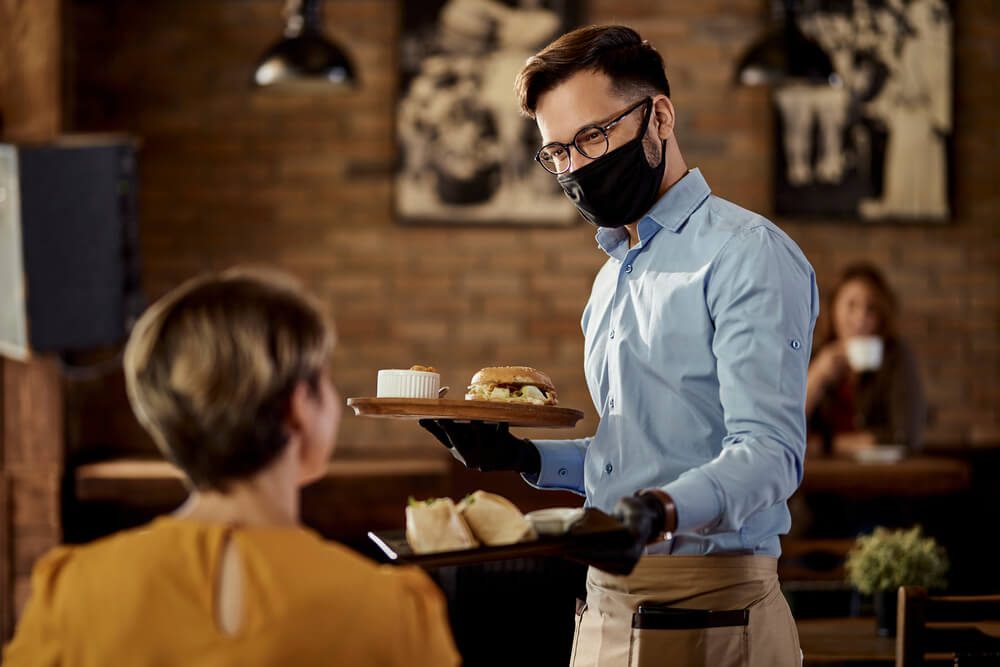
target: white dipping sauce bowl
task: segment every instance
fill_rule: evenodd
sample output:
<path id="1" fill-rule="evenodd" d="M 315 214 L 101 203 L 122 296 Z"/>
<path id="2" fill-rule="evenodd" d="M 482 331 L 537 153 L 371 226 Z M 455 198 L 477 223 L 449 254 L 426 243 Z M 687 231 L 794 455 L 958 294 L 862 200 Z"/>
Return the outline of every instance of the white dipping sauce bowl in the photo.
<path id="1" fill-rule="evenodd" d="M 531 523 L 537 533 L 541 535 L 559 535 L 567 533 L 573 525 L 584 516 L 584 508 L 547 508 L 534 511 L 524 515 Z"/>
<path id="2" fill-rule="evenodd" d="M 437 398 L 440 382 L 440 373 L 397 369 L 383 369 L 378 371 L 376 396 L 382 398 L 425 398 L 430 399 Z"/>

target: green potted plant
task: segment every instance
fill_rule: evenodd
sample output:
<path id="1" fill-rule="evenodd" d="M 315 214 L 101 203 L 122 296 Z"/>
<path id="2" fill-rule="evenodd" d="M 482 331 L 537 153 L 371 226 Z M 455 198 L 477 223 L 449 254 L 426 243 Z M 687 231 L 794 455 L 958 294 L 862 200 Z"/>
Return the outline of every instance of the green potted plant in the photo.
<path id="1" fill-rule="evenodd" d="M 923 535 L 921 527 L 917 526 L 907 530 L 891 530 L 878 526 L 872 534 L 858 537 L 853 547 L 848 554 L 845 566 L 848 583 L 852 584 L 860 593 L 873 596 L 879 635 L 892 636 L 896 630 L 897 590 L 902 585 L 918 585 L 931 589 L 944 587 L 949 564 L 946 552 L 933 537 Z"/>

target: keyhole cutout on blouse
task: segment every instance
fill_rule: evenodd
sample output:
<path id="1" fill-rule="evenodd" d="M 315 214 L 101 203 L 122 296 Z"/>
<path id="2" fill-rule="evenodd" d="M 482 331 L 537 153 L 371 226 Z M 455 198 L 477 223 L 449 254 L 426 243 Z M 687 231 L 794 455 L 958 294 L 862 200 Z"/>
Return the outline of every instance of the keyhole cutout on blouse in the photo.
<path id="1" fill-rule="evenodd" d="M 235 635 L 241 630 L 244 620 L 244 581 L 241 558 L 238 547 L 235 543 L 231 532 L 227 532 L 224 538 L 224 543 L 217 572 L 216 589 L 216 622 L 219 629 L 224 635 L 231 636 Z"/>

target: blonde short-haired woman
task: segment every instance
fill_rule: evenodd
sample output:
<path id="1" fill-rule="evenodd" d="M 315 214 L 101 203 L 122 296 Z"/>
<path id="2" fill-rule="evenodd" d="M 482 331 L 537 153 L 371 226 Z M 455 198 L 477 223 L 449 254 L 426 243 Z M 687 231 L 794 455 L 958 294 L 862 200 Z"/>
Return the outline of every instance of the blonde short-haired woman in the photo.
<path id="1" fill-rule="evenodd" d="M 187 473 L 191 497 L 172 515 L 84 546 L 58 547 L 38 562 L 32 578 L 32 596 L 4 656 L 5 665 L 377 665 L 440 666 L 460 663 L 448 628 L 443 596 L 420 570 L 375 565 L 336 543 L 325 541 L 299 523 L 299 487 L 322 476 L 332 450 L 340 415 L 340 400 L 326 370 L 334 339 L 317 305 L 286 277 L 263 272 L 233 271 L 190 280 L 155 303 L 139 321 L 126 347 L 125 368 L 129 397 L 138 418 L 170 459 Z"/>

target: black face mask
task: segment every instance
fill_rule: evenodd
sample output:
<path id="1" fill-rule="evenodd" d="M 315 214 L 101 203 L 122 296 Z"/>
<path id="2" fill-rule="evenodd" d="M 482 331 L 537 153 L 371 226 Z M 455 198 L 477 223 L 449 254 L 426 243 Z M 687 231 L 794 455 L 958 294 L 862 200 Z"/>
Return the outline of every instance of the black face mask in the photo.
<path id="1" fill-rule="evenodd" d="M 645 129 L 639 136 L 578 170 L 558 175 L 557 180 L 567 196 L 588 221 L 600 227 L 619 228 L 638 220 L 649 211 L 659 197 L 659 190 L 666 164 L 665 150 L 666 140 L 662 143 L 660 164 L 654 167 L 647 162 L 643 144 Z M 644 119 L 643 128 L 648 127 L 648 112 Z"/>

